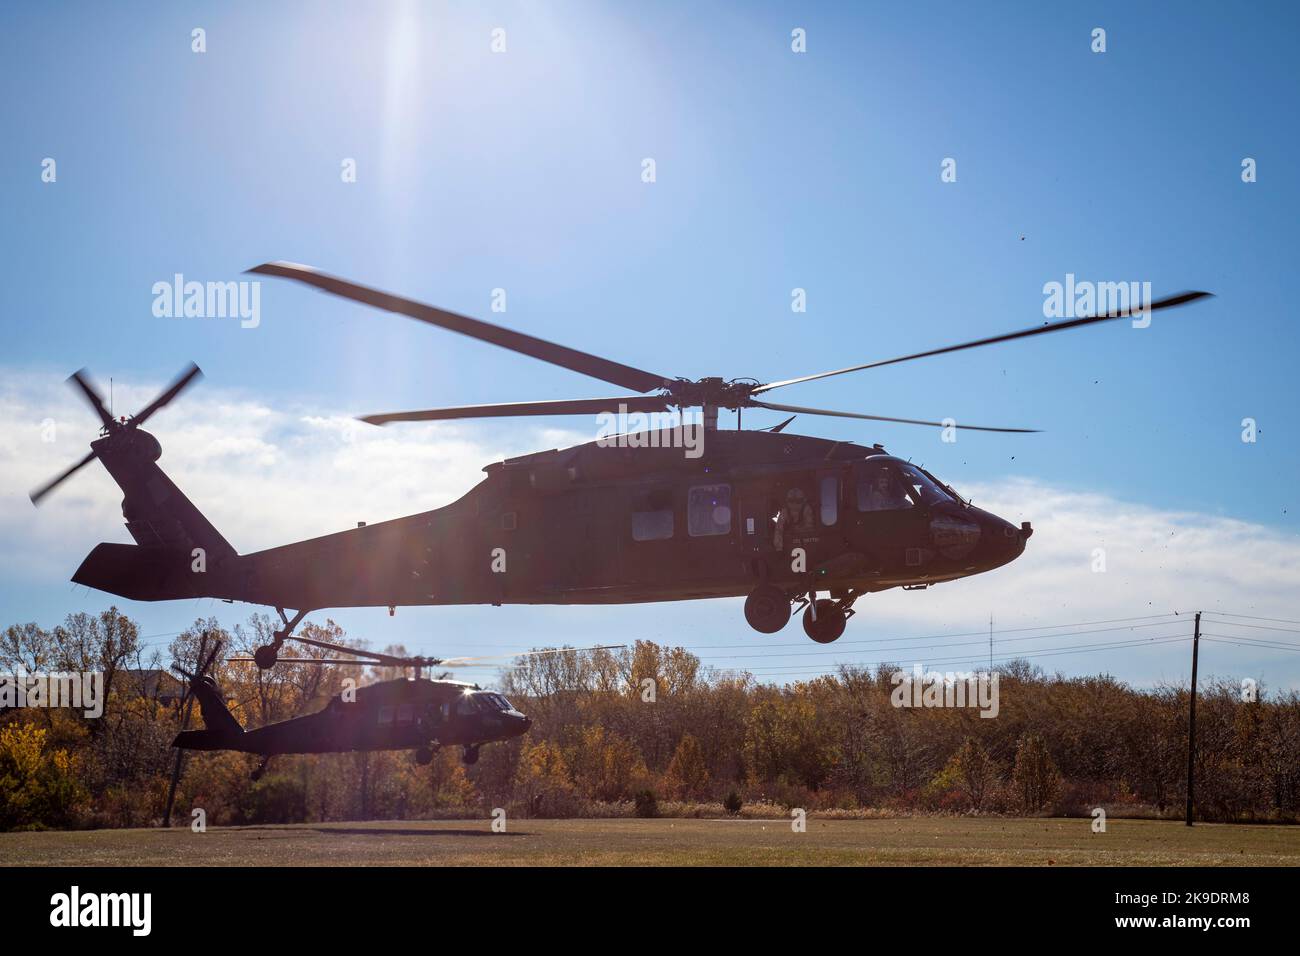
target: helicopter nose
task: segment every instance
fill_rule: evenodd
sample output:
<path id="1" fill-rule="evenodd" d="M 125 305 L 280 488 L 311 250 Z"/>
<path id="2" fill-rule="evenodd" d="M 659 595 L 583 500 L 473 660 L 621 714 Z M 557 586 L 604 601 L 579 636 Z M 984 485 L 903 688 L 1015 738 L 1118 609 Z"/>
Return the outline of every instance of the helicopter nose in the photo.
<path id="1" fill-rule="evenodd" d="M 980 528 L 980 545 L 974 557 L 987 569 L 999 567 L 1013 561 L 1023 553 L 1026 540 L 1032 532 L 1027 522 L 1019 528 L 1002 518 L 992 513 L 971 509 L 971 517 L 978 521 Z"/>
<path id="2" fill-rule="evenodd" d="M 1027 521 L 1019 528 L 1002 518 L 990 515 L 991 520 L 987 532 L 988 540 L 995 542 L 994 549 L 1005 561 L 1013 560 L 1024 552 L 1027 539 L 1032 533 L 1032 528 Z"/>
<path id="3" fill-rule="evenodd" d="M 514 718 L 515 736 L 518 736 L 528 732 L 531 727 L 533 722 L 529 717 L 521 715 L 521 716 Z"/>

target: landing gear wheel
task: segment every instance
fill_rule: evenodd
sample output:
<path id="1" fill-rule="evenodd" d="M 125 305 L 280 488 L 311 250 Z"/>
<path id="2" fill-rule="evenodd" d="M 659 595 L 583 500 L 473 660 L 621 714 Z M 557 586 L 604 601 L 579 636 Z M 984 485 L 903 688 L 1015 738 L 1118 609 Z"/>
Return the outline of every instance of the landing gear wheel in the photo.
<path id="1" fill-rule="evenodd" d="M 763 584 L 756 587 L 746 598 L 744 609 L 746 619 L 752 628 L 762 633 L 777 633 L 788 623 L 791 614 L 790 600 L 783 590 L 773 584 Z"/>
<path id="2" fill-rule="evenodd" d="M 253 657 L 258 667 L 263 670 L 269 670 L 278 662 L 278 650 L 290 636 L 293 630 L 302 620 L 308 611 L 301 609 L 297 610 L 292 618 L 288 617 L 284 609 L 277 606 L 276 610 L 285 626 L 281 629 L 273 632 L 271 643 L 258 647 L 255 651 Z"/>
<path id="3" fill-rule="evenodd" d="M 803 626 L 806 633 L 813 641 L 823 644 L 832 643 L 842 635 L 846 627 L 847 616 L 841 606 L 833 600 L 821 599 L 806 609 L 803 616 Z"/>
<path id="4" fill-rule="evenodd" d="M 432 748 L 427 746 L 421 746 L 415 752 L 415 760 L 418 765 L 423 766 L 429 765 L 432 761 L 434 756 L 434 752 Z"/>
<path id="5" fill-rule="evenodd" d="M 465 765 L 473 765 L 478 761 L 479 755 L 479 747 L 476 745 L 465 747 L 462 759 Z"/>

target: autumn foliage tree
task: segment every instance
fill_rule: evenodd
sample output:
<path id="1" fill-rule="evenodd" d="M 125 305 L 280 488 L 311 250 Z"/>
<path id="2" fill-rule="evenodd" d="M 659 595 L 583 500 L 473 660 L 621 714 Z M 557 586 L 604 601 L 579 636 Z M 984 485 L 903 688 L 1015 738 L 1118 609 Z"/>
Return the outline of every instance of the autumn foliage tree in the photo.
<path id="1" fill-rule="evenodd" d="M 698 799 L 706 797 L 710 776 L 698 741 L 692 734 L 688 733 L 683 735 L 673 756 L 669 763 L 665 776 L 665 786 L 672 795 L 684 800 Z"/>
<path id="2" fill-rule="evenodd" d="M 1108 676 L 1066 678 L 1014 661 L 999 667 L 1001 707 L 995 720 L 968 708 L 894 706 L 895 666 L 843 667 L 835 674 L 781 685 L 759 681 L 752 673 L 714 670 L 686 649 L 639 640 L 624 648 L 530 657 L 492 682 L 534 721 L 527 735 L 485 746 L 476 765 L 464 766 L 457 747 L 443 747 L 426 766 L 401 751 L 278 756 L 258 786 L 248 780 L 258 758 L 231 752 L 189 753 L 177 792 L 178 815 L 202 807 L 208 824 L 448 817 L 484 819 L 497 806 L 514 816 L 630 815 L 655 796 L 658 812 L 721 813 L 724 799 L 768 814 L 781 805 L 844 812 L 981 812 L 1086 814 L 1099 805 L 1113 814 L 1171 815 L 1181 810 L 1185 785 L 1187 687 L 1165 685 L 1140 691 Z M 236 719 L 250 729 L 319 710 L 352 679 L 365 683 L 400 676 L 380 669 L 349 670 L 283 661 L 270 671 L 224 660 L 266 642 L 276 623 L 261 614 L 227 631 L 215 619 L 198 620 L 167 645 L 150 645 L 129 619 L 112 608 L 98 615 L 73 615 L 54 628 L 18 623 L 0 632 L 0 671 L 93 670 L 111 674 L 103 716 L 92 719 L 73 709 L 0 707 L 0 827 L 151 826 L 161 820 L 183 711 L 160 677 L 171 660 L 192 671 L 202 650 L 225 647 L 212 671 Z M 1300 691 L 1283 690 L 1244 699 L 1238 682 L 1204 678 L 1198 697 L 1197 810 L 1203 819 L 1296 821 L 1300 816 Z M 361 646 L 329 620 L 304 623 L 299 633 L 333 643 Z M 299 656 L 324 654 L 308 646 Z"/>
<path id="3" fill-rule="evenodd" d="M 967 807 L 973 810 L 981 810 L 992 789 L 998 782 L 997 765 L 974 737 L 967 737 L 959 748 L 951 757 L 938 779 L 941 787 L 957 789 L 961 794 Z"/>
<path id="4" fill-rule="evenodd" d="M 1038 813 L 1050 804 L 1059 793 L 1060 777 L 1042 738 L 1034 733 L 1026 733 L 1021 737 L 1017 747 L 1012 777 L 1020 808 L 1027 813 Z"/>
<path id="5" fill-rule="evenodd" d="M 47 731 L 34 725 L 14 723 L 0 729 L 0 830 L 26 829 L 67 826 L 77 805 L 85 796 L 76 776 L 77 768 L 74 759 L 66 750 L 49 748 L 46 743 Z"/>

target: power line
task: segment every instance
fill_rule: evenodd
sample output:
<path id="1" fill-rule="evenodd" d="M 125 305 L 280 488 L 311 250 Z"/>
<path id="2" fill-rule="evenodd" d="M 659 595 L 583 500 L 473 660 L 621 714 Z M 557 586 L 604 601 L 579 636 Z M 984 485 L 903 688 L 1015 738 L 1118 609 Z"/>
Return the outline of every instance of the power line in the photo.
<path id="1" fill-rule="evenodd" d="M 1000 633 L 1006 634 L 1074 627 L 1088 627 L 1099 624 L 1116 624 L 1128 621 L 1150 621 L 1156 618 L 1178 618 L 1176 613 L 1134 617 L 1015 628 L 1004 628 Z M 886 643 L 964 637 L 987 637 L 987 629 L 975 632 L 962 632 L 917 636 L 863 639 L 836 642 L 837 646 Z M 749 648 L 754 646 L 753 641 L 746 643 L 708 645 L 712 649 L 734 647 Z M 769 644 L 765 647 L 807 647 L 806 641 L 797 643 Z M 1176 623 L 1172 620 L 1166 623 Z"/>
<path id="2" fill-rule="evenodd" d="M 1228 635 L 1210 635 L 1203 633 L 1202 638 L 1220 643 L 1231 644 L 1236 646 L 1257 647 L 1262 649 L 1281 650 L 1300 652 L 1300 645 L 1288 643 L 1274 643 L 1260 640 Z"/>
<path id="3" fill-rule="evenodd" d="M 1191 640 L 1191 635 L 1170 635 L 1135 640 L 1103 642 L 1056 649 L 1003 655 L 998 655 L 1002 663 L 1021 659 L 1025 660 L 1079 653 L 1090 653 L 1100 651 L 1135 648 Z M 766 668 L 746 671 L 753 674 L 766 673 L 788 674 L 801 673 L 826 673 L 828 668 L 851 667 L 869 667 L 887 664 L 899 664 L 899 660 L 882 659 L 870 661 L 839 661 L 829 662 L 823 667 L 793 668 Z M 984 662 L 985 657 L 969 658 L 954 657 L 933 659 L 919 663 L 926 665 L 949 665 Z"/>
<path id="4" fill-rule="evenodd" d="M 1178 625 L 1182 622 L 1171 621 L 1122 627 L 1100 628 L 1084 631 L 1067 632 L 1049 635 L 1033 635 L 1007 639 L 1002 643 L 1008 643 L 1043 640 L 1052 640 L 1061 638 L 1119 631 L 1128 631 L 1149 627 L 1164 627 Z M 822 653 L 817 648 L 809 649 L 806 643 L 794 645 L 778 645 L 802 647 L 803 651 L 795 653 L 770 653 L 762 652 L 746 655 L 696 655 L 702 660 L 718 659 L 727 660 L 738 660 L 758 658 L 798 657 Z M 939 648 L 978 645 L 985 644 L 985 638 L 974 640 L 953 642 L 942 644 L 920 644 L 886 649 L 890 651 L 905 651 L 928 650 Z M 712 649 L 716 646 L 706 646 L 699 649 Z"/>
<path id="5" fill-rule="evenodd" d="M 1222 616 L 1243 618 L 1250 620 L 1270 621 L 1300 625 L 1300 620 L 1282 619 L 1238 614 L 1222 611 L 1212 611 L 1204 613 L 1211 613 Z"/>
<path id="6" fill-rule="evenodd" d="M 1300 629 L 1272 627 L 1268 626 L 1248 624 L 1230 621 L 1214 620 L 1211 623 L 1220 624 L 1226 626 L 1242 628 L 1259 629 L 1289 633 L 1293 633 L 1300 634 Z"/>

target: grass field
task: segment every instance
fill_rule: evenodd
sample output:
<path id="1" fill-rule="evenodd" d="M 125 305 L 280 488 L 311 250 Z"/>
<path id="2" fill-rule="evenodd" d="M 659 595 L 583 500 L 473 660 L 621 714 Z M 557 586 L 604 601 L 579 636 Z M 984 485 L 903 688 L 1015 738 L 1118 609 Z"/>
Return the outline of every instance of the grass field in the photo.
<path id="1" fill-rule="evenodd" d="M 381 822 L 214 828 L 198 835 L 187 828 L 0 834 L 0 865 L 197 866 L 248 865 L 639 865 L 1190 865 L 1213 866 L 1300 865 L 1300 827 L 1199 824 L 1191 829 L 1172 821 L 1110 820 L 1105 834 L 1093 834 L 1088 819 L 909 818 L 880 820 L 808 820 L 806 833 L 794 833 L 785 820 L 674 819 L 510 820 L 506 833 L 492 834 L 489 821 Z"/>

